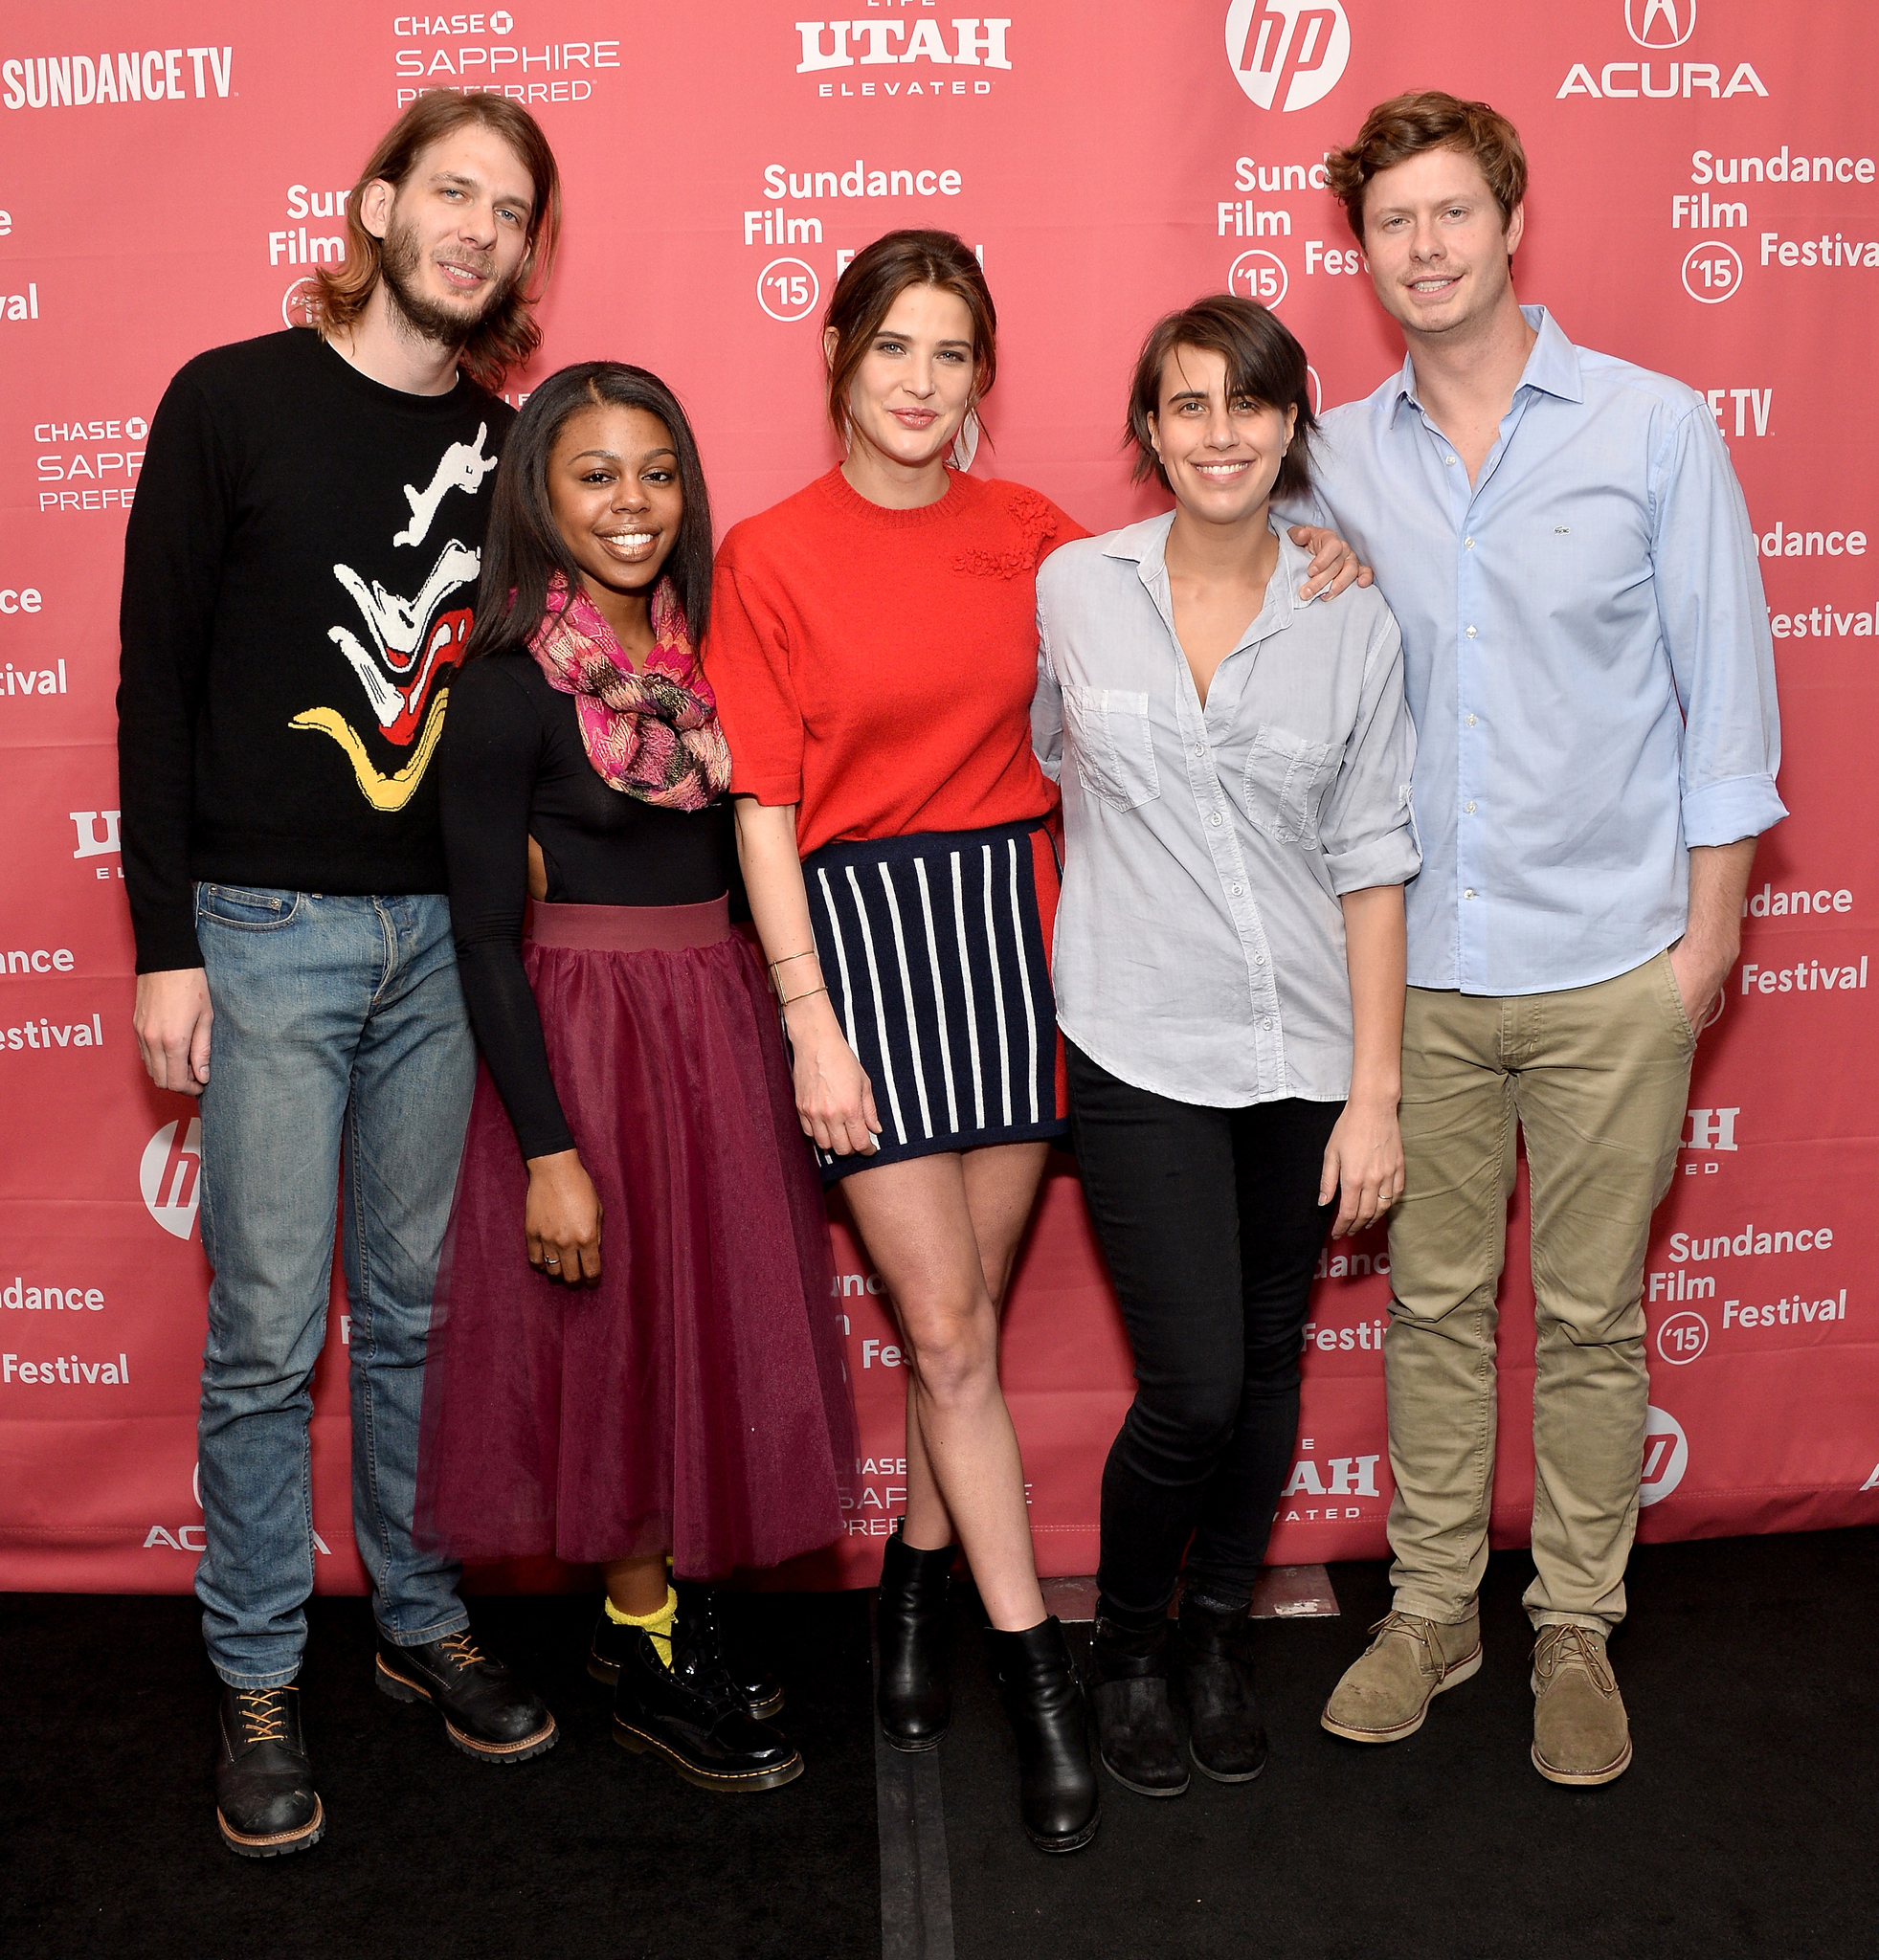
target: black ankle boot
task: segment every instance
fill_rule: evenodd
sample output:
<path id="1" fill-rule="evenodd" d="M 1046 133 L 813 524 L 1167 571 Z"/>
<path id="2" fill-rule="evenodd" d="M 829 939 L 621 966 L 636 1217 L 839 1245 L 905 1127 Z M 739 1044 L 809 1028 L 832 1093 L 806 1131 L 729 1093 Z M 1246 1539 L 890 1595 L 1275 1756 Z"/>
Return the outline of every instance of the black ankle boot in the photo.
<path id="1" fill-rule="evenodd" d="M 1247 1606 L 1224 1611 L 1184 1596 L 1179 1607 L 1178 1655 L 1182 1692 L 1189 1717 L 1189 1749 L 1195 1765 L 1212 1780 L 1228 1783 L 1248 1782 L 1257 1776 L 1265 1765 L 1269 1747 L 1255 1697 Z"/>
<path id="2" fill-rule="evenodd" d="M 741 1654 L 724 1639 L 717 1618 L 713 1590 L 697 1582 L 676 1580 L 672 1582 L 680 1599 L 680 1613 L 700 1629 L 701 1637 L 714 1642 L 753 1721 L 769 1721 L 780 1713 L 785 1704 L 785 1691 L 774 1676 Z M 639 1630 L 613 1620 L 602 1607 L 592 1635 L 587 1669 L 592 1678 L 611 1687 L 617 1682 L 621 1659 Z"/>
<path id="3" fill-rule="evenodd" d="M 325 1821 L 302 1737 L 298 1689 L 290 1685 L 265 1690 L 244 1690 L 224 1684 L 218 1710 L 219 1747 L 214 1775 L 217 1819 L 224 1843 L 237 1855 L 257 1860 L 305 1850 L 321 1841 Z"/>
<path id="4" fill-rule="evenodd" d="M 879 1658 L 877 1707 L 886 1742 L 897 1750 L 919 1751 L 936 1747 L 948 1730 L 951 1713 L 949 1575 L 958 1553 L 953 1546 L 926 1550 L 907 1546 L 898 1523 L 884 1550 L 876 1618 Z"/>
<path id="5" fill-rule="evenodd" d="M 1026 1834 L 1040 1850 L 1052 1853 L 1069 1853 L 1090 1842 L 1098 1825 L 1099 1793 L 1089 1754 L 1085 1703 L 1059 1620 L 1051 1615 L 1034 1628 L 1014 1632 L 987 1629 L 985 1637 L 1005 1708 L 1017 1740 L 1020 1765 L 1020 1809 Z"/>
<path id="6" fill-rule="evenodd" d="M 1170 1627 L 1165 1619 L 1152 1632 L 1123 1628 L 1107 1618 L 1098 1618 L 1091 1658 L 1090 1700 L 1097 1726 L 1099 1751 L 1106 1767 L 1126 1788 L 1150 1797 L 1178 1796 L 1190 1784 L 1183 1725 L 1171 1701 L 1169 1676 Z"/>
<path id="7" fill-rule="evenodd" d="M 776 1729 L 751 1719 L 738 1686 L 707 1642 L 693 1638 L 682 1616 L 672 1623 L 670 1665 L 661 1660 L 650 1634 L 638 1628 L 619 1658 L 613 1721 L 615 1740 L 632 1752 L 654 1752 L 695 1786 L 727 1793 L 767 1791 L 794 1780 L 804 1771 L 800 1753 Z"/>

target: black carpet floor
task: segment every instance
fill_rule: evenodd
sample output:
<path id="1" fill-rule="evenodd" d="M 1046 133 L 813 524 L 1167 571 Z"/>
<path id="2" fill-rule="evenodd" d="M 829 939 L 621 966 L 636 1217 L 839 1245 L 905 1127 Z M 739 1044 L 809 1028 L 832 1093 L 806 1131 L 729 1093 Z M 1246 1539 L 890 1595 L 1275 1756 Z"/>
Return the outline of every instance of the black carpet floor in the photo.
<path id="1" fill-rule="evenodd" d="M 1331 1567 L 1341 1618 L 1263 1624 L 1260 1652 L 1273 1758 L 1254 1785 L 1228 1789 L 1197 1777 L 1181 1799 L 1145 1801 L 1104 1776 L 1102 1827 L 1088 1851 L 1055 1860 L 1034 1853 L 1017 1831 L 1014 1757 L 972 1637 L 962 1629 L 966 1689 L 942 1769 L 958 1960 L 1087 1960 L 1098 1953 L 1138 1960 L 1378 1960 L 1413 1954 L 1472 1960 L 1873 1960 L 1879 1946 L 1879 1529 L 1639 1548 L 1630 1567 L 1630 1617 L 1610 1650 L 1632 1720 L 1637 1758 L 1626 1775 L 1599 1791 L 1547 1785 L 1531 1768 L 1530 1634 L 1518 1598 L 1532 1570 L 1526 1553 L 1496 1555 L 1483 1593 L 1485 1666 L 1473 1680 L 1437 1700 L 1420 1734 L 1389 1748 L 1339 1743 L 1317 1726 L 1324 1700 L 1389 1602 L 1383 1565 Z"/>
<path id="2" fill-rule="evenodd" d="M 5 1595 L 0 1601 L 0 1952 L 9 1960 L 744 1960 L 879 1955 L 880 1927 L 866 1593 L 737 1599 L 731 1603 L 791 1694 L 781 1726 L 804 1751 L 807 1773 L 783 1791 L 735 1798 L 700 1791 L 611 1742 L 608 1695 L 583 1673 L 593 1598 L 487 1599 L 472 1603 L 480 1635 L 543 1689 L 562 1726 L 559 1746 L 532 1764 L 488 1767 L 451 1748 L 436 1714 L 392 1704 L 371 1682 L 372 1632 L 364 1600 L 315 1600 L 302 1690 L 305 1726 L 330 1828 L 311 1852 L 261 1862 L 235 1859 L 218 1841 L 211 1793 L 213 1691 L 191 1598 Z"/>
<path id="3" fill-rule="evenodd" d="M 1382 1566 L 1333 1567 L 1342 1618 L 1266 1623 L 1258 1632 L 1273 1761 L 1257 1784 L 1150 1803 L 1107 1779 L 1097 1843 L 1068 1860 L 1040 1857 L 1017 1828 L 1015 1761 L 962 1596 L 956 1726 L 938 1757 L 958 1960 L 1879 1960 L 1879 1529 L 1641 1548 L 1631 1566 L 1632 1616 L 1612 1648 L 1638 1745 L 1633 1770 L 1603 1791 L 1556 1790 L 1531 1770 L 1524 1553 L 1494 1558 L 1484 1594 L 1485 1668 L 1437 1704 L 1419 1736 L 1387 1749 L 1340 1744 L 1316 1726 L 1321 1703 L 1388 1601 Z M 316 1600 L 304 1687 L 307 1726 L 332 1823 L 312 1853 L 256 1864 L 230 1857 L 213 1832 L 209 1775 L 212 1691 L 190 1599 L 0 1597 L 0 1951 L 10 1960 L 489 1956 L 639 1960 L 875 1955 L 883 1950 L 866 1594 L 737 1599 L 733 1607 L 791 1690 L 783 1725 L 803 1748 L 810 1772 L 785 1791 L 744 1799 L 705 1794 L 610 1742 L 605 1696 L 582 1673 L 590 1599 L 484 1599 L 475 1609 L 483 1637 L 540 1682 L 562 1723 L 562 1744 L 540 1763 L 495 1770 L 450 1748 L 435 1715 L 391 1704 L 370 1685 L 370 1629 L 363 1601 Z"/>

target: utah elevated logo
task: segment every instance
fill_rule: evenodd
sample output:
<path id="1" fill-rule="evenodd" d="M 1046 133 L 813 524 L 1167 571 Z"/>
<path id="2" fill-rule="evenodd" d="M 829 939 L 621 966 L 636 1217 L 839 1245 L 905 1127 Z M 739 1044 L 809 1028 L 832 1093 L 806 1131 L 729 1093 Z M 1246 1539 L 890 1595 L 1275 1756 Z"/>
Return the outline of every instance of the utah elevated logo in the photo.
<path id="1" fill-rule="evenodd" d="M 1349 58 L 1352 35 L 1341 0 L 1232 0 L 1226 15 L 1224 45 L 1239 86 L 1258 107 L 1287 112 L 1309 107 L 1327 96 L 1342 77 Z"/>

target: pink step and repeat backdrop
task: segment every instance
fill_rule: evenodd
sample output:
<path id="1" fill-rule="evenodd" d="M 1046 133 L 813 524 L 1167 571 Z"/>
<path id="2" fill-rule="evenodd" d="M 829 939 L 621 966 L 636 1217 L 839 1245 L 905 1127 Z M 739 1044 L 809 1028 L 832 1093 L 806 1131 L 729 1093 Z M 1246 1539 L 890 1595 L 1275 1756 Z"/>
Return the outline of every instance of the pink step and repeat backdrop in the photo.
<path id="1" fill-rule="evenodd" d="M 1438 0 L 745 0 L 642 9 L 609 0 L 517 0 L 513 10 L 399 12 L 397 0 L 264 10 L 219 0 L 9 8 L 0 40 L 0 1587 L 183 1590 L 203 1538 L 193 1486 L 195 1390 L 208 1275 L 197 1229 L 197 1131 L 189 1102 L 149 1088 L 131 1041 L 132 954 L 120 871 L 113 712 L 122 534 L 159 393 L 189 355 L 292 323 L 306 269 L 341 252 L 340 198 L 378 133 L 419 89 L 503 89 L 542 118 L 566 170 L 568 224 L 541 359 L 511 393 L 570 360 L 620 356 L 663 373 L 696 415 L 722 523 L 770 504 L 824 468 L 817 317 L 845 256 L 893 226 L 944 225 L 979 247 L 1002 315 L 1001 373 L 978 466 L 1036 485 L 1099 530 L 1147 513 L 1117 452 L 1130 357 L 1156 314 L 1222 286 L 1272 304 L 1306 344 L 1325 404 L 1365 394 L 1401 360 L 1321 170 L 1376 99 L 1426 84 L 1490 100 L 1522 127 L 1535 174 L 1518 279 L 1579 341 L 1674 374 L 1708 396 L 1756 523 L 1781 680 L 1789 819 L 1762 850 L 1724 1018 L 1701 1047 L 1677 1176 L 1646 1261 L 1652 1388 L 1642 1532 L 1654 1539 L 1879 1520 L 1875 1055 L 1874 607 L 1879 605 L 1879 423 L 1870 365 L 1879 266 L 1878 141 L 1867 84 L 1879 35 L 1860 0 L 1570 0 L 1512 11 Z M 1005 1359 L 1045 1572 L 1093 1570 L 1098 1469 L 1130 1395 L 1127 1349 L 1068 1160 L 1058 1160 L 1009 1306 Z M 1327 1258 L 1310 1309 L 1301 1437 L 1273 1544 L 1275 1561 L 1379 1556 L 1389 1488 L 1379 1353 L 1389 1261 L 1376 1234 Z M 866 1259 L 838 1225 L 839 1289 L 864 1432 L 847 1541 L 794 1574 L 809 1584 L 866 1581 L 903 1492 L 902 1361 Z M 1504 1295 L 1497 1538 L 1522 1543 L 1531 1497 L 1532 1304 L 1519 1198 Z M 345 1301 L 335 1296 L 314 1424 L 322 1584 L 361 1587 L 348 1522 Z"/>

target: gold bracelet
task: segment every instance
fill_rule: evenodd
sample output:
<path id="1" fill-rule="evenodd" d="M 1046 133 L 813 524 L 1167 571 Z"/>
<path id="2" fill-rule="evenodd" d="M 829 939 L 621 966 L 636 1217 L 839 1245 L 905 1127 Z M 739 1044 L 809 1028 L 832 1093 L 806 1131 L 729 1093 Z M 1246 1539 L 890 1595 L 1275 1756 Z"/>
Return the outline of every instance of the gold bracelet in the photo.
<path id="1" fill-rule="evenodd" d="M 785 1009 L 804 999 L 813 997 L 816 994 L 827 994 L 829 991 L 826 984 L 787 998 L 779 998 L 779 1006 Z"/>
<path id="2" fill-rule="evenodd" d="M 816 948 L 811 949 L 782 958 L 769 963 L 769 970 L 773 974 L 780 966 L 805 958 L 816 956 Z"/>

